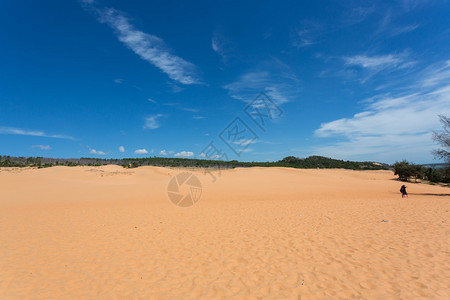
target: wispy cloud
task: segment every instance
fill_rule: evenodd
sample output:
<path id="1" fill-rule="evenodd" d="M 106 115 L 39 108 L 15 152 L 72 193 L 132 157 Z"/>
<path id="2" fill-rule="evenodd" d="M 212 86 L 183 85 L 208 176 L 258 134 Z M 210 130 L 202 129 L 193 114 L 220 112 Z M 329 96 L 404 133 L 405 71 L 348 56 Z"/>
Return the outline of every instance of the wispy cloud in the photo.
<path id="1" fill-rule="evenodd" d="M 147 101 L 155 104 L 159 106 L 167 106 L 175 108 L 175 109 L 189 112 L 196 113 L 200 112 L 200 109 L 191 107 L 187 107 L 182 104 L 175 102 L 165 102 L 158 103 L 157 101 L 150 98 L 148 98 Z M 163 116 L 165 115 L 159 114 L 157 115 L 152 116 L 149 118 L 158 118 Z"/>
<path id="2" fill-rule="evenodd" d="M 366 5 L 361 5 L 357 6 L 353 5 L 353 3 L 349 1 L 345 1 L 341 3 L 345 6 L 343 7 L 348 6 L 344 10 L 344 15 L 342 16 L 344 25 L 352 25 L 363 22 L 365 20 L 376 11 L 375 4 L 374 2 L 370 2 L 370 4 Z"/>
<path id="3" fill-rule="evenodd" d="M 125 150 L 124 146 L 119 146 L 118 150 L 120 151 L 118 152 L 124 153 L 125 151 Z"/>
<path id="4" fill-rule="evenodd" d="M 196 108 L 181 107 L 177 107 L 178 109 L 183 110 L 189 112 L 198 112 L 201 110 Z"/>
<path id="5" fill-rule="evenodd" d="M 291 34 L 291 42 L 293 46 L 301 48 L 315 44 L 318 42 L 318 38 L 323 32 L 323 26 L 319 23 L 307 20 L 304 20 L 299 28 L 295 29 Z"/>
<path id="6" fill-rule="evenodd" d="M 99 20 L 113 28 L 119 40 L 143 59 L 151 63 L 169 76 L 173 80 L 180 83 L 188 85 L 193 84 L 200 84 L 201 82 L 197 67 L 193 64 L 171 53 L 162 39 L 154 35 L 149 34 L 139 30 L 135 29 L 123 12 L 112 8 L 107 8 L 95 10 L 100 16 Z"/>
<path id="7" fill-rule="evenodd" d="M 242 146 L 245 146 L 256 143 L 258 141 L 251 139 L 244 139 L 234 142 L 234 144 Z"/>
<path id="8" fill-rule="evenodd" d="M 23 129 L 12 127 L 8 127 L 0 126 L 0 134 L 20 135 L 29 136 L 34 136 L 51 138 L 68 139 L 74 140 L 75 138 L 70 136 L 59 134 L 47 134 L 46 132 L 37 130 L 33 130 Z"/>
<path id="9" fill-rule="evenodd" d="M 214 36 L 213 36 L 211 44 L 213 50 L 219 54 L 220 56 L 221 54 L 221 50 L 222 50 L 219 44 L 219 43 L 218 39 Z"/>
<path id="10" fill-rule="evenodd" d="M 298 88 L 298 80 L 294 77 L 289 76 L 289 74 L 273 75 L 269 72 L 265 71 L 261 71 L 257 72 L 251 72 L 243 74 L 238 80 L 222 87 L 228 91 L 231 97 L 248 103 L 255 99 L 256 96 L 262 91 L 278 105 L 291 101 L 290 100 L 295 94 Z"/>
<path id="11" fill-rule="evenodd" d="M 145 123 L 144 128 L 147 129 L 156 129 L 160 127 L 160 123 L 159 123 L 158 119 L 164 116 L 163 114 L 157 114 L 155 115 L 149 116 L 145 119 Z"/>
<path id="12" fill-rule="evenodd" d="M 194 153 L 189 151 L 182 151 L 180 152 L 175 154 L 174 156 L 177 157 L 190 157 L 194 156 Z"/>
<path id="13" fill-rule="evenodd" d="M 136 154 L 148 154 L 148 151 L 145 149 L 138 149 L 133 152 Z"/>
<path id="14" fill-rule="evenodd" d="M 450 77 L 450 60 L 434 64 L 426 68 L 420 75 L 421 79 L 420 82 L 422 87 L 432 87 L 449 83 Z"/>
<path id="15" fill-rule="evenodd" d="M 190 112 L 198 112 L 201 110 L 197 108 L 187 107 L 186 107 L 179 103 L 174 102 L 170 102 L 168 103 L 164 103 L 161 105 L 166 106 L 170 106 L 176 108 L 176 109 L 185 111 Z"/>
<path id="16" fill-rule="evenodd" d="M 413 159 L 431 151 L 435 145 L 431 138 L 433 130 L 439 130 L 440 126 L 438 114 L 450 115 L 450 65 L 446 62 L 439 66 L 434 65 L 434 73 L 431 68 L 419 75 L 427 77 L 419 80 L 414 87 L 410 88 L 408 93 L 396 96 L 385 95 L 380 97 L 374 97 L 369 101 L 365 101 L 365 109 L 349 118 L 343 118 L 322 124 L 314 133 L 316 137 L 338 139 L 330 145 L 316 148 L 315 152 L 319 154 L 349 159 L 355 159 L 362 157 L 373 156 L 373 159 L 392 161 L 403 159 Z M 423 84 L 430 88 L 424 92 Z"/>
<path id="17" fill-rule="evenodd" d="M 336 73 L 340 74 L 345 73 L 350 76 L 357 77 L 360 82 L 364 83 L 379 73 L 384 74 L 392 74 L 397 71 L 410 69 L 417 63 L 407 51 L 397 54 L 371 55 L 362 54 L 358 55 L 341 57 L 346 67 L 344 72 L 341 70 Z"/>
<path id="18" fill-rule="evenodd" d="M 120 78 L 116 79 L 114 79 L 114 82 L 119 84 L 123 83 L 124 80 Z"/>
<path id="19" fill-rule="evenodd" d="M 214 51 L 221 57 L 222 61 L 226 64 L 229 60 L 232 55 L 233 51 L 233 48 L 229 39 L 224 36 L 221 32 L 217 31 L 213 34 L 211 41 L 211 46 Z"/>
<path id="20" fill-rule="evenodd" d="M 357 66 L 370 69 L 377 69 L 384 68 L 393 67 L 397 66 L 405 60 L 401 56 L 392 54 L 386 55 L 379 55 L 375 56 L 359 55 L 347 57 L 342 58 L 347 65 L 353 66 Z"/>
<path id="21" fill-rule="evenodd" d="M 388 34 L 390 37 L 394 37 L 399 35 L 408 33 L 413 31 L 420 27 L 418 26 L 420 25 L 404 25 L 406 26 L 402 26 L 391 28 Z"/>
<path id="22" fill-rule="evenodd" d="M 52 148 L 48 145 L 32 145 L 32 148 L 38 148 L 42 150 L 49 150 Z"/>
<path id="23" fill-rule="evenodd" d="M 429 0 L 399 0 L 400 6 L 403 12 L 408 12 L 419 8 L 433 1 Z"/>
<path id="24" fill-rule="evenodd" d="M 395 10 L 395 13 L 390 9 L 383 13 L 385 14 L 380 19 L 378 29 L 376 30 L 375 35 L 381 35 L 384 40 L 387 37 L 393 37 L 413 31 L 420 27 L 416 24 L 408 25 L 398 25 L 392 24 L 393 20 L 397 20 L 399 16 L 405 12 L 400 9 Z"/>
<path id="25" fill-rule="evenodd" d="M 173 93 L 179 93 L 184 90 L 184 88 L 179 86 L 174 83 L 170 81 L 165 82 L 167 83 L 167 84 L 171 89 Z"/>

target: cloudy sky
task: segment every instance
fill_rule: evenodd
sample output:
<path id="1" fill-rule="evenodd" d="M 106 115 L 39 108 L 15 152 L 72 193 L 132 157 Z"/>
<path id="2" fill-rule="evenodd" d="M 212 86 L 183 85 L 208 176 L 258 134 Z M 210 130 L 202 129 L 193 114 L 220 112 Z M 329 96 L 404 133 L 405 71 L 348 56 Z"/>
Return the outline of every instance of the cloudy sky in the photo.
<path id="1" fill-rule="evenodd" d="M 446 1 L 405 0 L 395 1 L 247 1 L 36 1 L 14 0 L 0 2 L 0 155 L 63 157 L 91 157 L 112 158 L 153 156 L 234 159 L 246 161 L 277 160 L 289 155 L 299 156 L 320 155 L 341 159 L 389 162 L 405 159 L 418 163 L 434 162 L 430 151 L 436 147 L 431 138 L 432 132 L 441 129 L 438 114 L 450 116 L 450 4 Z"/>

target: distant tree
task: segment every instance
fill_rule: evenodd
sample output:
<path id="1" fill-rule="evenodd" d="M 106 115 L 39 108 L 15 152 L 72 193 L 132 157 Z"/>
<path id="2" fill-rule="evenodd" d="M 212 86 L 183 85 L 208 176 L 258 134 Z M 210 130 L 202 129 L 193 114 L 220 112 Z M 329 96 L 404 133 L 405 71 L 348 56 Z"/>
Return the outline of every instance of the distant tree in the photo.
<path id="1" fill-rule="evenodd" d="M 433 168 L 429 168 L 425 170 L 424 174 L 424 178 L 432 182 L 436 183 L 442 181 L 442 177 L 441 174 L 434 169 Z"/>
<path id="2" fill-rule="evenodd" d="M 447 168 L 444 168 L 440 170 L 439 169 L 439 174 L 440 174 L 442 179 L 441 182 L 448 183 L 450 183 L 450 167 L 445 167 Z"/>
<path id="3" fill-rule="evenodd" d="M 280 161 L 282 162 L 289 163 L 294 163 L 298 161 L 299 159 L 299 158 L 292 156 L 288 156 L 284 158 Z"/>
<path id="4" fill-rule="evenodd" d="M 415 182 L 417 182 L 417 179 L 422 178 L 425 171 L 423 167 L 419 165 L 411 165 L 412 172 L 412 176 L 415 178 Z"/>
<path id="5" fill-rule="evenodd" d="M 394 168 L 394 175 L 398 175 L 399 176 L 399 180 L 406 181 L 411 177 L 415 177 L 417 179 L 420 173 L 420 166 L 417 166 L 413 164 L 411 164 L 405 160 L 404 160 L 400 162 L 396 162 L 392 167 Z"/>
<path id="6" fill-rule="evenodd" d="M 433 151 L 434 156 L 439 159 L 443 159 L 448 163 L 450 164 L 450 120 L 448 117 L 440 115 L 439 117 L 441 122 L 443 125 L 443 130 L 441 133 L 435 132 L 433 134 L 433 139 L 437 142 L 443 147 L 441 148 Z"/>

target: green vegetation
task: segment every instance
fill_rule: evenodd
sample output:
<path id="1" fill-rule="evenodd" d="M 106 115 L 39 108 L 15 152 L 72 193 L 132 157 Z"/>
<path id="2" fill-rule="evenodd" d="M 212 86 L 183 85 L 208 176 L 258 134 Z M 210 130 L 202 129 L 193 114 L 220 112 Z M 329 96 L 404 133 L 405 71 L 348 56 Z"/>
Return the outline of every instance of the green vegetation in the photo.
<path id="1" fill-rule="evenodd" d="M 399 180 L 406 181 L 410 178 L 414 178 L 414 180 L 421 179 L 436 183 L 440 182 L 445 183 L 450 183 L 450 167 L 441 168 L 437 169 L 413 164 L 406 161 L 400 161 L 402 162 L 397 162 L 392 166 L 394 170 L 394 174 L 399 176 Z"/>
<path id="2" fill-rule="evenodd" d="M 293 156 L 289 156 L 275 162 L 240 162 L 236 160 L 228 161 L 197 159 L 158 157 L 114 159 L 83 158 L 75 159 L 63 159 L 36 157 L 22 157 L 0 156 L 0 167 L 31 167 L 44 168 L 56 166 L 90 166 L 117 165 L 127 168 L 134 168 L 142 166 L 177 167 L 209 168 L 230 169 L 238 167 L 284 167 L 306 169 L 313 169 L 318 168 L 323 169 L 338 168 L 356 170 L 382 170 L 393 169 L 395 174 L 398 175 L 400 180 L 405 181 L 409 180 L 410 178 L 426 180 L 435 183 L 439 182 L 446 183 L 450 183 L 450 167 L 433 168 L 428 165 L 423 166 L 419 165 L 415 165 L 406 161 L 398 162 L 391 166 L 385 164 L 373 162 L 360 162 L 339 160 L 320 156 L 312 156 L 305 158 L 298 158 Z M 436 166 L 443 166 L 439 164 Z"/>
<path id="3" fill-rule="evenodd" d="M 314 168 L 339 168 L 357 170 L 378 170 L 389 169 L 389 165 L 385 164 L 370 162 L 361 162 L 347 161 L 328 158 L 320 156 L 311 156 L 305 159 L 289 156 L 277 162 L 273 163 L 276 166 L 289 167 L 309 169 Z"/>
<path id="4" fill-rule="evenodd" d="M 433 137 L 434 141 L 440 144 L 441 148 L 433 151 L 434 156 L 438 159 L 443 159 L 446 163 L 433 164 L 429 165 L 415 165 L 406 161 L 397 162 L 392 166 L 394 170 L 394 174 L 399 176 L 399 180 L 406 181 L 410 178 L 421 179 L 427 180 L 432 183 L 450 183 L 450 118 L 443 116 L 439 116 L 440 120 L 443 125 L 443 130 L 440 132 L 434 132 Z"/>
<path id="5" fill-rule="evenodd" d="M 340 168 L 358 170 L 376 170 L 387 169 L 389 165 L 371 162 L 358 162 L 338 160 L 319 156 L 311 156 L 307 158 L 298 158 L 290 156 L 275 162 L 240 162 L 236 160 L 227 161 L 200 159 L 173 158 L 161 157 L 136 158 L 114 159 L 99 159 L 91 158 L 69 159 L 62 159 L 35 157 L 20 157 L 0 156 L 0 167 L 39 167 L 37 168 L 56 166 L 76 166 L 80 165 L 93 166 L 97 166 L 110 164 L 122 166 L 126 168 L 135 168 L 141 166 L 181 167 L 216 168 L 227 169 L 239 167 L 287 167 L 308 169 L 313 168 Z"/>
<path id="6" fill-rule="evenodd" d="M 416 181 L 420 176 L 422 171 L 421 167 L 418 165 L 411 164 L 405 160 L 401 162 L 397 162 L 392 166 L 394 170 L 394 175 L 398 175 L 399 176 L 399 180 L 406 181 L 411 177 L 414 177 Z"/>

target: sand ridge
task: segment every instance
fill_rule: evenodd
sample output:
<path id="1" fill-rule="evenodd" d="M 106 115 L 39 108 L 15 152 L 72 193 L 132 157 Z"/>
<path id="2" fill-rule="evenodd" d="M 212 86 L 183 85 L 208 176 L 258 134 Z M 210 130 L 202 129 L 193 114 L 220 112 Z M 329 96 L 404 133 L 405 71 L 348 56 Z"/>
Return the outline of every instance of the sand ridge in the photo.
<path id="1" fill-rule="evenodd" d="M 126 169 L 116 166 L 98 167 L 57 167 L 45 169 L 0 170 L 0 299 L 304 299 L 450 299 L 450 230 L 449 226 L 450 192 L 445 187 L 408 183 L 409 199 L 402 199 L 398 190 L 401 185 L 390 171 L 305 170 L 281 168 L 241 168 L 216 172 L 216 182 L 203 170 L 148 167 Z M 201 199 L 191 207 L 181 208 L 172 204 L 167 197 L 167 185 L 171 177 L 186 171 L 192 172 L 200 179 L 203 188 Z"/>

